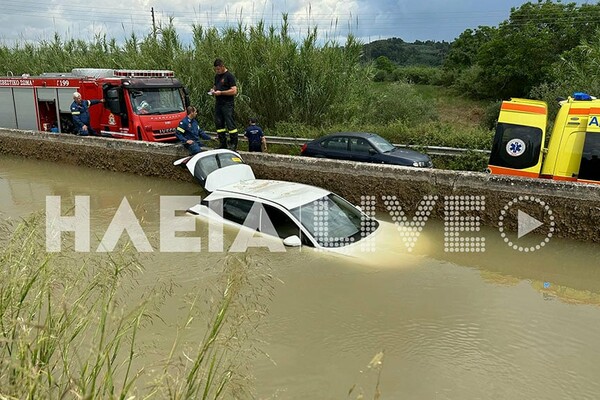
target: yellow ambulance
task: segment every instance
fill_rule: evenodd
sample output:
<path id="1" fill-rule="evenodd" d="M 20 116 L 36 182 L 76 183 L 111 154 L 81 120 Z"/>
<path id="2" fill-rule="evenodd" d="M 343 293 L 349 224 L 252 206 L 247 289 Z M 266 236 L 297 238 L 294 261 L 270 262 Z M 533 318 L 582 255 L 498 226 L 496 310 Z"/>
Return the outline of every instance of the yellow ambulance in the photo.
<path id="1" fill-rule="evenodd" d="M 600 183 L 600 101 L 584 93 L 576 93 L 560 103 L 560 108 L 556 117 L 550 138 L 546 140 L 546 133 L 548 109 L 546 102 L 517 98 L 502 103 L 491 152 L 488 169 L 493 174 L 497 174 L 592 183 Z"/>

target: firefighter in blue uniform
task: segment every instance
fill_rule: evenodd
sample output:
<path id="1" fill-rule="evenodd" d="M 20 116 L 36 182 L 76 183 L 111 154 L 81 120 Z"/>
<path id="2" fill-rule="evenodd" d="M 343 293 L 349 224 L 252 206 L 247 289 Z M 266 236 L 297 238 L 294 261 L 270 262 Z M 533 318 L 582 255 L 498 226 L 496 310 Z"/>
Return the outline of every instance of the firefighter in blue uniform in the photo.
<path id="1" fill-rule="evenodd" d="M 216 59 L 213 64 L 216 73 L 213 87 L 208 94 L 215 96 L 215 123 L 220 144 L 220 148 L 227 148 L 227 130 L 229 134 L 229 148 L 236 152 L 238 141 L 238 132 L 234 118 L 234 114 L 235 97 L 238 93 L 237 88 L 236 78 L 226 67 L 221 59 Z"/>
<path id="2" fill-rule="evenodd" d="M 73 121 L 75 125 L 76 131 L 77 134 L 82 136 L 93 135 L 97 134 L 90 125 L 90 117 L 88 108 L 96 104 L 104 103 L 104 99 L 98 100 L 82 100 L 82 96 L 78 91 L 72 94 L 74 100 L 70 107 Z"/>
<path id="3" fill-rule="evenodd" d="M 197 110 L 194 106 L 188 106 L 186 110 L 187 114 L 180 122 L 176 130 L 176 135 L 179 140 L 188 151 L 192 155 L 199 153 L 201 149 L 200 137 L 205 140 L 209 140 L 212 138 L 204 132 L 199 126 L 196 120 Z"/>
<path id="4" fill-rule="evenodd" d="M 249 151 L 252 152 L 259 152 L 266 151 L 266 139 L 263 132 L 261 127 L 257 123 L 257 118 L 250 118 L 249 123 L 251 124 L 246 128 L 244 136 L 248 139 Z"/>

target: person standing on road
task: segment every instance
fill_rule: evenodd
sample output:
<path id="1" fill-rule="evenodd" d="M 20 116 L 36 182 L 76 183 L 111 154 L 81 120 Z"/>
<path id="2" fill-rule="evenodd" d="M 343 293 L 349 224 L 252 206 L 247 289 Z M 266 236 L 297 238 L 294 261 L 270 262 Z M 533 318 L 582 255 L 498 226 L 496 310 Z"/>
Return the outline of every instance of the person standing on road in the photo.
<path id="1" fill-rule="evenodd" d="M 266 139 L 263 132 L 261 128 L 257 123 L 257 118 L 250 118 L 249 122 L 250 124 L 246 129 L 244 134 L 248 141 L 249 152 L 259 152 L 266 151 Z"/>
<path id="2" fill-rule="evenodd" d="M 74 100 L 70 107 L 72 118 L 78 135 L 84 136 L 93 135 L 98 135 L 90 125 L 90 115 L 88 109 L 92 106 L 97 104 L 104 103 L 104 99 L 96 100 L 82 100 L 82 95 L 78 92 L 73 92 L 73 98 Z"/>
<path id="3" fill-rule="evenodd" d="M 238 142 L 238 132 L 234 118 L 234 103 L 237 90 L 236 78 L 226 67 L 221 59 L 216 59 L 213 64 L 215 71 L 214 85 L 209 94 L 214 95 L 216 100 L 215 109 L 215 123 L 220 144 L 220 148 L 228 148 L 227 141 L 227 131 L 229 134 L 229 149 L 236 151 Z"/>
<path id="4" fill-rule="evenodd" d="M 191 155 L 198 154 L 201 150 L 200 138 L 205 140 L 209 140 L 212 138 L 200 128 L 198 122 L 196 121 L 197 111 L 196 107 L 192 106 L 188 106 L 186 110 L 187 115 L 180 122 L 176 130 L 176 136 Z"/>

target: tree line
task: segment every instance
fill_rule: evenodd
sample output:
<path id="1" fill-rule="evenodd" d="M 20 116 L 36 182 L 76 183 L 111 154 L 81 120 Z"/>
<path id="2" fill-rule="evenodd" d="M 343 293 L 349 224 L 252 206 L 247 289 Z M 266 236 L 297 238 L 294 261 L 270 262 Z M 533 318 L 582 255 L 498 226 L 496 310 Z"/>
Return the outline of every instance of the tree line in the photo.
<path id="1" fill-rule="evenodd" d="M 405 43 L 391 40 L 364 51 L 376 55 L 374 61 L 377 71 L 376 80 L 395 80 L 408 79 L 418 83 L 428 83 L 449 86 L 473 98 L 498 100 L 513 97 L 529 97 L 551 100 L 558 96 L 566 96 L 575 91 L 586 91 L 600 96 L 599 70 L 600 58 L 600 4 L 587 4 L 565 3 L 548 0 L 534 2 L 527 2 L 511 9 L 509 18 L 496 27 L 484 26 L 466 30 L 444 50 L 443 43 L 436 44 L 443 56 L 439 69 L 432 63 L 422 63 L 418 66 L 398 67 L 411 64 Z M 401 51 L 390 46 L 403 46 Z M 404 59 L 397 60 L 399 53 Z M 377 52 L 387 48 L 388 52 Z"/>
<path id="2" fill-rule="evenodd" d="M 444 41 L 440 42 L 427 40 L 422 42 L 418 40 L 413 43 L 406 42 L 399 38 L 394 37 L 388 39 L 378 40 L 368 43 L 363 46 L 363 53 L 365 61 L 370 61 L 385 58 L 395 65 L 404 66 L 421 66 L 438 67 L 442 65 L 450 49 L 450 43 Z"/>

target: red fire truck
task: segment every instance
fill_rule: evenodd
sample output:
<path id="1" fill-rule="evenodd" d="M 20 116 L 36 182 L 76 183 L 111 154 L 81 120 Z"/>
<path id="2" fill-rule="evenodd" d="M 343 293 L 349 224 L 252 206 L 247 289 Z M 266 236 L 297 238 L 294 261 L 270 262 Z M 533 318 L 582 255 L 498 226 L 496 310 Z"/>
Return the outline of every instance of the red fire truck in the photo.
<path id="1" fill-rule="evenodd" d="M 189 102 L 189 96 L 186 88 L 175 78 L 172 71 L 158 70 L 123 70 L 82 68 L 73 70 L 69 73 L 45 73 L 38 76 L 0 77 L 0 127 L 29 130 L 52 131 L 74 133 L 74 127 L 71 116 L 70 108 L 75 90 L 80 92 L 84 100 L 105 99 L 105 104 L 90 107 L 91 127 L 103 136 L 118 138 L 149 141 L 175 141 L 175 131 L 180 120 L 186 116 L 185 109 Z"/>

